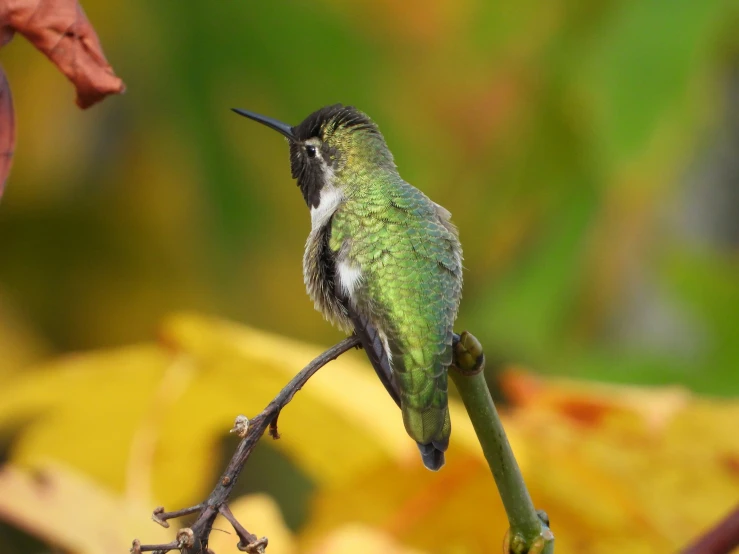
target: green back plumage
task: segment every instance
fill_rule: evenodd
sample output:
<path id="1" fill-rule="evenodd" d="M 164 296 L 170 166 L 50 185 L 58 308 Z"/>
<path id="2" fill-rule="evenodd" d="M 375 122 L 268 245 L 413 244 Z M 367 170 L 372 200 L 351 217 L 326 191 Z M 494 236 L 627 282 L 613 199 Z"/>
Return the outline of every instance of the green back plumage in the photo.
<path id="1" fill-rule="evenodd" d="M 358 311 L 368 314 L 373 324 L 385 335 L 391 355 L 394 380 L 399 392 L 405 427 L 412 437 L 421 444 L 437 443 L 445 449 L 451 429 L 447 405 L 447 368 L 451 362 L 453 326 L 461 294 L 461 253 L 455 229 L 448 220 L 449 214 L 387 167 L 356 174 L 356 182 L 344 187 L 346 199 L 332 217 L 330 247 L 337 255 L 343 250 L 349 263 L 362 268 L 362 278 L 354 294 Z"/>

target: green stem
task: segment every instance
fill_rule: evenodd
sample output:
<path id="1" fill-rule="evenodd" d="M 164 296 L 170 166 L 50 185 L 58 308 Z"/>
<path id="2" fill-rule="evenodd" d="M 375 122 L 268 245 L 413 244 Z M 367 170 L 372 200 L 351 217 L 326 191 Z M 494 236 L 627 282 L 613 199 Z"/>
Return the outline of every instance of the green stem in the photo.
<path id="1" fill-rule="evenodd" d="M 458 344 L 455 354 L 455 364 L 450 370 L 450 374 L 462 398 L 495 481 L 509 521 L 509 552 L 516 554 L 531 553 L 554 554 L 554 537 L 547 524 L 541 519 L 534 506 L 486 383 L 482 369 L 484 362 L 482 349 L 476 339 L 467 333 L 463 333 Z M 470 356 L 476 353 L 475 344 L 479 350 L 479 354 Z M 476 366 L 472 365 L 472 360 L 476 360 Z"/>

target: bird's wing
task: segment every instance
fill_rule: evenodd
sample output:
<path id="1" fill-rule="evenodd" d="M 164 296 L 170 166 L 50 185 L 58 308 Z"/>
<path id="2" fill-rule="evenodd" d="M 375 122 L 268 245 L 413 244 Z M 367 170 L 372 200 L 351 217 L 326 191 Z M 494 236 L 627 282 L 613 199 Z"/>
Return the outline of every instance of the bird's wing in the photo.
<path id="1" fill-rule="evenodd" d="M 339 252 L 329 247 L 331 231 L 338 226 L 341 233 L 341 217 L 334 216 L 326 227 L 326 238 L 321 249 L 319 263 L 323 271 L 323 278 L 332 281 L 324 286 L 333 293 L 353 325 L 354 331 L 359 338 L 368 357 L 380 380 L 395 403 L 400 407 L 400 397 L 394 381 L 390 359 L 381 335 L 378 330 L 370 321 L 369 317 L 361 313 L 352 304 L 344 289 L 339 281 L 340 276 L 337 270 Z"/>
<path id="2" fill-rule="evenodd" d="M 385 348 L 380 334 L 376 328 L 371 324 L 368 317 L 359 313 L 347 303 L 347 309 L 350 320 L 354 323 L 355 328 L 355 332 L 360 339 L 363 347 L 367 354 L 380 380 L 395 403 L 400 407 L 400 398 L 394 381 L 388 353 Z"/>

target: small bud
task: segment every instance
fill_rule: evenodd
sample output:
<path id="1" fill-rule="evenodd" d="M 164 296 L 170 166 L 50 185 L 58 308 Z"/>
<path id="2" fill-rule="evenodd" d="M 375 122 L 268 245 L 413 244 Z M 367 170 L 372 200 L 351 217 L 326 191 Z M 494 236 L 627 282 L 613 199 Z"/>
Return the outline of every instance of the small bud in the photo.
<path id="1" fill-rule="evenodd" d="M 152 516 L 152 520 L 156 523 L 160 525 L 165 528 L 169 528 L 170 526 L 168 522 L 160 517 L 159 516 L 165 512 L 164 506 L 159 506 L 153 511 Z"/>
<path id="2" fill-rule="evenodd" d="M 243 415 L 240 415 L 235 418 L 234 427 L 228 432 L 232 433 L 236 433 L 240 438 L 244 438 L 247 433 L 249 425 L 249 421 L 247 417 Z"/>
<path id="3" fill-rule="evenodd" d="M 527 553 L 528 554 L 541 554 L 546 546 L 547 542 L 544 537 L 540 536 L 535 539 L 532 543 Z"/>
<path id="4" fill-rule="evenodd" d="M 271 422 L 270 421 L 269 428 L 269 433 L 270 437 L 274 440 L 278 440 L 281 436 L 278 430 L 277 423 L 277 419 L 279 415 L 279 412 Z"/>
<path id="5" fill-rule="evenodd" d="M 134 538 L 131 549 L 129 550 L 130 554 L 141 554 L 141 545 L 139 540 Z"/>
<path id="6" fill-rule="evenodd" d="M 461 333 L 458 341 L 454 344 L 453 361 L 454 367 L 459 370 L 462 374 L 471 376 L 483 371 L 485 358 L 482 346 L 476 337 L 467 331 Z"/>
<path id="7" fill-rule="evenodd" d="M 181 528 L 177 533 L 176 539 L 178 544 L 178 548 L 191 548 L 194 544 L 194 532 L 189 528 Z"/>
<path id="8" fill-rule="evenodd" d="M 241 542 L 237 543 L 237 548 L 241 551 L 246 552 L 249 554 L 265 554 L 265 550 L 268 545 L 268 540 L 266 537 L 262 537 L 262 538 L 253 542 L 249 544 L 245 545 Z"/>
<path id="9" fill-rule="evenodd" d="M 510 538 L 509 549 L 506 554 L 524 554 L 528 552 L 526 540 L 520 534 L 515 534 Z"/>

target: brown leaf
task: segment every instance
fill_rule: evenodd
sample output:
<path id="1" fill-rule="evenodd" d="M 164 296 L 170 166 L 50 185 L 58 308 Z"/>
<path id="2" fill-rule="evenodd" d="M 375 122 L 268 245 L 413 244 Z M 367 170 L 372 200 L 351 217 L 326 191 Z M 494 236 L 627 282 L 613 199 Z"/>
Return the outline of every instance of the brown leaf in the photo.
<path id="1" fill-rule="evenodd" d="M 0 65 L 0 198 L 4 189 L 5 182 L 8 176 L 12 164 L 12 160 L 15 142 L 15 120 L 11 94 L 8 82 L 2 67 Z"/>
<path id="2" fill-rule="evenodd" d="M 124 92 L 124 83 L 114 74 L 103 53 L 97 35 L 77 0 L 0 0 L 0 34 L 5 42 L 14 30 L 23 35 L 48 57 L 72 82 L 76 88 L 77 94 L 76 102 L 79 107 L 86 108 L 101 100 L 109 94 Z"/>

